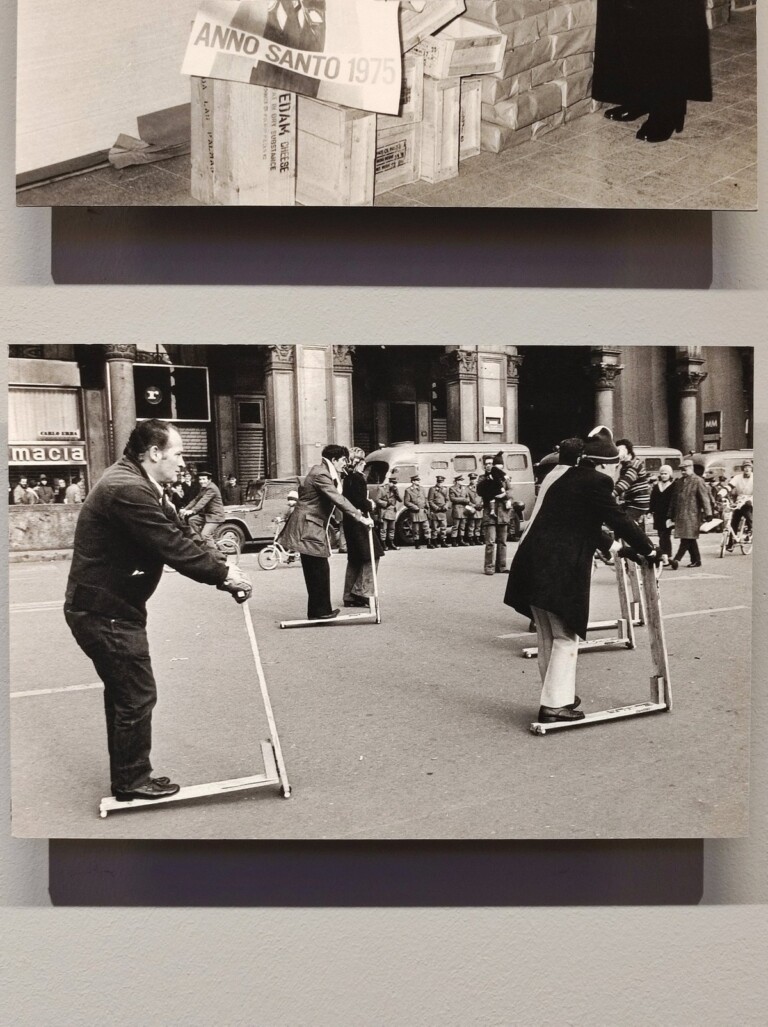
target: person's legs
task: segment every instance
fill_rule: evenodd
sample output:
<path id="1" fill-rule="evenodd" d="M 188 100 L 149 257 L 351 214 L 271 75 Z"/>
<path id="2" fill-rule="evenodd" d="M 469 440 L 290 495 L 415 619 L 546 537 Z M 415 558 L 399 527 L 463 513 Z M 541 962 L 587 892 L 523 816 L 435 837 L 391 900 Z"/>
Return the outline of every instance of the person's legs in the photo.
<path id="1" fill-rule="evenodd" d="M 65 615 L 71 631 L 81 649 L 92 661 L 98 675 L 104 684 L 104 700 L 112 791 L 130 791 L 149 782 L 152 770 L 150 759 L 152 710 L 158 701 L 145 628 L 140 623 L 103 617 L 89 612 L 67 610 Z"/>
<path id="2" fill-rule="evenodd" d="M 205 522 L 200 531 L 201 537 L 206 538 L 212 536 L 216 530 L 217 524 L 216 522 Z"/>
<path id="3" fill-rule="evenodd" d="M 669 558 L 672 554 L 671 535 L 671 529 L 664 527 L 659 529 L 658 533 L 659 543 L 659 549 L 661 553 Z"/>
<path id="4" fill-rule="evenodd" d="M 690 539 L 680 538 L 678 544 L 678 549 L 675 555 L 675 560 L 680 562 L 686 553 L 690 552 Z"/>
<path id="5" fill-rule="evenodd" d="M 551 652 L 542 689 L 540 702 L 541 706 L 552 708 L 562 708 L 573 704 L 575 698 L 576 672 L 578 652 L 578 637 L 575 632 L 571 631 L 559 617 L 550 611 L 538 611 L 540 615 L 544 614 L 548 621 L 552 639 Z"/>
<path id="6" fill-rule="evenodd" d="M 537 637 L 537 663 L 542 685 L 544 684 L 551 654 L 553 638 L 549 618 L 546 612 L 537 607 L 531 607 L 533 621 L 536 629 Z"/>
<path id="7" fill-rule="evenodd" d="M 328 616 L 332 611 L 330 592 L 330 579 L 329 562 L 327 558 L 310 556 L 301 553 L 301 563 L 308 595 L 307 618 L 312 619 Z"/>
<path id="8" fill-rule="evenodd" d="M 691 556 L 691 566 L 696 566 L 701 565 L 701 557 L 697 540 L 692 538 L 689 543 L 689 549 Z"/>
<path id="9" fill-rule="evenodd" d="M 489 575 L 494 573 L 494 569 L 496 542 L 496 536 L 497 526 L 495 522 L 488 522 L 485 527 L 485 549 L 484 572 Z"/>
<path id="10" fill-rule="evenodd" d="M 496 572 L 502 573 L 506 570 L 507 552 L 507 538 L 509 525 L 505 523 L 501 523 L 496 525 L 496 549 L 495 566 Z"/>
<path id="11" fill-rule="evenodd" d="M 353 601 L 353 593 L 358 580 L 360 565 L 348 557 L 345 574 L 345 578 L 343 592 L 343 600 L 345 604 L 349 603 Z"/>

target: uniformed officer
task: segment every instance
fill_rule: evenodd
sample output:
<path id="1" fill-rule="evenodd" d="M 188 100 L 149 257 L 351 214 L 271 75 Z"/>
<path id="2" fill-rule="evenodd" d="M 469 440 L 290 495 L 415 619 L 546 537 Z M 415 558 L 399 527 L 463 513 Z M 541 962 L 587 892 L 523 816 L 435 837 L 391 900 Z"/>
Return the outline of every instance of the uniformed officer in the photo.
<path id="1" fill-rule="evenodd" d="M 448 548 L 448 543 L 446 539 L 449 512 L 450 508 L 449 493 L 448 487 L 444 485 L 445 479 L 444 475 L 436 475 L 436 485 L 430 487 L 427 494 L 431 532 L 436 547 Z"/>
<path id="2" fill-rule="evenodd" d="M 466 507 L 470 500 L 469 492 L 464 483 L 464 476 L 460 474 L 454 477 L 454 482 L 449 491 L 449 496 L 451 504 L 451 516 L 452 520 L 451 541 L 453 547 L 467 545 L 463 535 L 464 524 Z"/>
<path id="3" fill-rule="evenodd" d="M 380 513 L 379 528 L 381 542 L 385 549 L 396 551 L 400 549 L 396 542 L 396 531 L 397 509 L 399 502 L 399 496 L 397 476 L 394 472 L 389 475 L 388 481 L 380 486 L 375 502 Z"/>
<path id="4" fill-rule="evenodd" d="M 465 524 L 464 537 L 467 545 L 482 545 L 481 528 L 482 518 L 481 514 L 482 508 L 482 500 L 477 491 L 478 474 L 472 471 L 468 476 L 468 486 L 469 502 L 465 510 Z"/>
<path id="5" fill-rule="evenodd" d="M 420 474 L 411 476 L 409 488 L 404 493 L 404 503 L 409 512 L 412 533 L 415 549 L 421 549 L 421 542 L 426 542 L 428 550 L 436 548 L 432 542 L 427 510 L 428 506 L 427 494 L 421 485 L 421 479 Z"/>

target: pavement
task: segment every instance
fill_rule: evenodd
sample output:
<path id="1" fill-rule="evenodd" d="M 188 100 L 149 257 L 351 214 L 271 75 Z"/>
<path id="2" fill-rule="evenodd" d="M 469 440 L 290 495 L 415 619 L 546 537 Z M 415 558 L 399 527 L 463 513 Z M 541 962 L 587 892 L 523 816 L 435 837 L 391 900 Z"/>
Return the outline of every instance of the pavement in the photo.
<path id="1" fill-rule="evenodd" d="M 738 553 L 717 558 L 718 538 L 704 537 L 702 569 L 665 571 L 660 586 L 674 703 L 672 712 L 536 736 L 527 729 L 537 713 L 540 685 L 536 661 L 521 658 L 521 649 L 535 642 L 526 620 L 502 604 L 506 575 L 484 576 L 482 548 L 388 552 L 380 563 L 382 623 L 282 630 L 278 621 L 304 617 L 306 597 L 299 567 L 259 570 L 255 552 L 241 558 L 255 582 L 250 609 L 293 795 L 286 801 L 276 788 L 98 816 L 98 802 L 109 790 L 101 687 L 92 666 L 70 637 L 61 609 L 68 562 L 12 564 L 10 578 L 13 833 L 20 837 L 229 839 L 671 838 L 732 836 L 746 834 L 751 642 L 752 557 Z M 242 610 L 225 594 L 168 572 L 150 603 L 149 636 L 160 697 L 153 720 L 155 771 L 186 786 L 262 773 L 259 741 L 270 737 Z M 639 627 L 636 649 L 582 653 L 577 687 L 586 713 L 649 699 L 651 666 L 647 629 Z M 593 578 L 591 620 L 611 619 L 619 614 L 613 570 L 600 566 Z M 346 560 L 340 555 L 330 561 L 334 596 L 339 601 Z"/>

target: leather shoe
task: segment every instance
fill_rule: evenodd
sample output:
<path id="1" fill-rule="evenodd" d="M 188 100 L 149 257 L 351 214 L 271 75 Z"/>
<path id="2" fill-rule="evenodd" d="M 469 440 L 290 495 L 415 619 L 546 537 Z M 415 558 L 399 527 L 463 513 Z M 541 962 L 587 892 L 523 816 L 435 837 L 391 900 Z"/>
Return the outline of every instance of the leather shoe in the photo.
<path id="1" fill-rule="evenodd" d="M 698 568 L 702 566 L 701 560 L 696 562 L 692 562 L 688 565 L 690 569 L 691 568 Z"/>
<path id="2" fill-rule="evenodd" d="M 333 610 L 327 614 L 318 616 L 312 619 L 319 620 L 330 620 L 336 618 L 340 612 L 339 608 Z"/>
<path id="3" fill-rule="evenodd" d="M 566 704 L 564 708 L 568 708 L 572 710 L 578 708 L 581 704 L 581 700 L 579 696 L 575 695 L 574 701 L 570 704 Z"/>
<path id="4" fill-rule="evenodd" d="M 648 112 L 645 110 L 622 105 L 608 109 L 604 113 L 604 117 L 609 120 L 621 122 L 630 122 L 638 119 Z"/>
<path id="5" fill-rule="evenodd" d="M 585 715 L 582 711 L 576 710 L 569 707 L 552 708 L 544 706 L 540 706 L 538 717 L 538 722 L 543 723 L 569 722 L 584 719 Z"/>
<path id="6" fill-rule="evenodd" d="M 170 782 L 168 778 L 150 779 L 147 783 L 126 791 L 114 790 L 114 796 L 117 801 L 124 802 L 140 799 L 151 800 L 165 798 L 175 794 L 180 791 L 180 785 Z"/>
<path id="7" fill-rule="evenodd" d="M 370 604 L 367 599 L 354 596 L 343 602 L 344 607 L 363 607 L 368 608 Z"/>

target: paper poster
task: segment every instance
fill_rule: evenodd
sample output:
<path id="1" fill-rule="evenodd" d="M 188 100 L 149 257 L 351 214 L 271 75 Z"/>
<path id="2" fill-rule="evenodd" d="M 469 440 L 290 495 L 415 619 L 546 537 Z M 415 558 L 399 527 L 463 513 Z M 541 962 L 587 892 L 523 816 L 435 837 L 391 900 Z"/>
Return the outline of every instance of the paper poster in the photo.
<path id="1" fill-rule="evenodd" d="M 277 0 L 204 0 L 194 21 L 181 71 L 188 75 L 243 82 L 290 91 L 355 108 L 389 114 L 398 113 L 401 83 L 401 62 L 397 4 L 368 0 Z"/>

